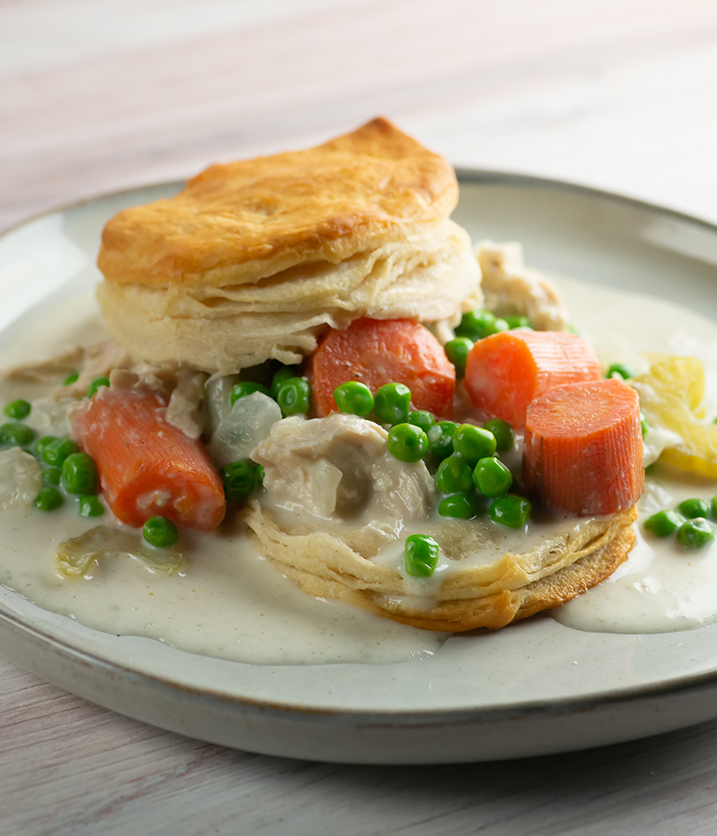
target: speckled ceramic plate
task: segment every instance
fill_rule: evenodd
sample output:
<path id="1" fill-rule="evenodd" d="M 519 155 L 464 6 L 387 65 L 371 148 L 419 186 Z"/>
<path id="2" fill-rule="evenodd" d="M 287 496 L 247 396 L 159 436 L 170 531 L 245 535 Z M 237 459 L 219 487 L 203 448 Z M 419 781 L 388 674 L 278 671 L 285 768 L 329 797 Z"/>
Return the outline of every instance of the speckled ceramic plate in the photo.
<path id="1" fill-rule="evenodd" d="M 717 629 L 709 627 L 694 631 L 651 635 L 624 635 L 573 631 L 544 615 L 495 633 L 451 637 L 436 656 L 419 661 L 383 665 L 257 666 L 192 655 L 148 639 L 110 636 L 36 607 L 10 591 L 0 587 L 0 648 L 4 655 L 51 682 L 92 701 L 157 726 L 224 745 L 275 755 L 358 763 L 420 763 L 483 760 L 550 753 L 621 741 L 666 731 L 717 716 Z M 656 295 L 680 303 L 717 320 L 717 227 L 659 208 L 567 184 L 503 174 L 467 171 L 461 173 L 461 203 L 455 217 L 474 237 L 522 241 L 531 265 L 612 287 Z M 25 321 L 71 295 L 85 293 L 97 277 L 94 259 L 102 226 L 119 208 L 173 193 L 176 183 L 103 198 L 35 219 L 6 234 L 0 241 L 1 324 L 5 343 L 21 332 Z"/>

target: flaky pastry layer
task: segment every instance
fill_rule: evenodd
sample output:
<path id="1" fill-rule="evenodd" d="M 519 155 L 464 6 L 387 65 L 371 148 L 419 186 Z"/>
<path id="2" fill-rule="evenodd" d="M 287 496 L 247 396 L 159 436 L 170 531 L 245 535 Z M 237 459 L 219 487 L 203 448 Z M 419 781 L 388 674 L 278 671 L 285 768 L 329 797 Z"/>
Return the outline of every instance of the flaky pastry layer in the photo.
<path id="1" fill-rule="evenodd" d="M 277 569 L 314 597 L 338 600 L 370 610 L 381 616 L 420 628 L 443 632 L 459 632 L 484 627 L 497 630 L 513 621 L 562 604 L 605 579 L 625 560 L 636 539 L 632 526 L 638 516 L 635 508 L 576 526 L 574 532 L 558 534 L 527 553 L 519 554 L 508 553 L 497 562 L 452 572 L 435 594 L 432 608 L 406 594 L 403 579 L 398 571 L 375 563 L 338 537 L 326 531 L 294 533 L 281 527 L 273 516 L 256 501 L 251 501 L 243 513 L 250 540 L 256 549 L 273 563 Z"/>
<path id="2" fill-rule="evenodd" d="M 481 304 L 480 274 L 467 233 L 453 221 L 448 220 L 400 240 L 388 242 L 368 252 L 357 254 L 338 265 L 323 261 L 297 266 L 253 283 L 210 288 L 175 286 L 165 288 L 105 282 L 98 288 L 98 298 L 110 332 L 138 360 L 154 363 L 176 361 L 210 372 L 232 372 L 273 358 L 287 364 L 297 363 L 316 348 L 318 338 L 329 327 L 346 328 L 352 320 L 365 316 L 382 319 L 409 317 L 427 322 L 460 317 L 460 313 Z"/>
<path id="3" fill-rule="evenodd" d="M 443 157 L 433 153 L 380 117 L 352 132 L 310 149 L 211 166 L 192 180 L 175 197 L 123 210 L 105 226 L 97 265 L 110 283 L 165 287 L 218 288 L 256 281 L 307 262 L 337 263 L 415 234 L 446 219 L 457 203 L 458 188 L 453 169 Z"/>

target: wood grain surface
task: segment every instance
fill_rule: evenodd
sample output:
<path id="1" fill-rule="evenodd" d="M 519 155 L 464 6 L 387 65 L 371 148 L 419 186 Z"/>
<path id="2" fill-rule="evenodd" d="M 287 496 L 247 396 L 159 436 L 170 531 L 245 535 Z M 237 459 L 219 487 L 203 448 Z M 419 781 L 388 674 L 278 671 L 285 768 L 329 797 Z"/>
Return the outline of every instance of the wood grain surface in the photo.
<path id="1" fill-rule="evenodd" d="M 382 113 L 458 164 L 542 174 L 613 189 L 717 220 L 717 4 L 712 0 L 441 0 L 202 0 L 3 0 L 0 4 L 0 229 L 60 203 L 133 185 L 189 175 L 211 161 L 301 146 L 343 131 Z M 605 834 L 717 834 L 717 722 L 645 741 L 574 754 L 498 764 L 408 768 L 358 768 L 280 760 L 231 751 L 165 733 L 90 705 L 0 660 L 0 834 L 195 834 L 434 834 L 597 836 Z"/>

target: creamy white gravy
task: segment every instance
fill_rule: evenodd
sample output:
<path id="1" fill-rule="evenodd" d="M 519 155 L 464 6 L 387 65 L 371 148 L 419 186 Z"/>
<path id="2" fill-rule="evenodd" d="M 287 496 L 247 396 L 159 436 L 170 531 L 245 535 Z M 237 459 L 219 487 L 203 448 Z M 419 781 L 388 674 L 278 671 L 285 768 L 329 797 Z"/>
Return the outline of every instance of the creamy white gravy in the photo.
<path id="1" fill-rule="evenodd" d="M 66 615 L 91 628 L 114 634 L 150 637 L 187 651 L 256 664 L 384 663 L 402 661 L 435 654 L 447 636 L 417 630 L 344 605 L 315 599 L 305 594 L 251 549 L 241 530 L 206 536 L 183 533 L 178 547 L 186 559 L 181 574 L 172 576 L 154 573 L 132 559 L 110 560 L 94 568 L 85 578 L 69 579 L 55 571 L 54 552 L 60 541 L 112 520 L 110 513 L 90 521 L 78 517 L 74 503 L 68 502 L 62 508 L 46 514 L 33 509 L 0 511 L 0 583 L 47 610 Z M 73 301 L 37 324 L 0 353 L 0 368 L 38 357 L 61 345 L 93 342 L 107 335 L 98 319 L 93 299 Z M 47 387 L 2 381 L 0 385 L 0 405 L 21 396 L 29 400 L 45 395 Z"/>
<path id="2" fill-rule="evenodd" d="M 32 510 L 0 512 L 0 581 L 37 605 L 111 634 L 148 636 L 188 651 L 260 664 L 289 664 L 331 662 L 393 662 L 435 654 L 446 637 L 400 625 L 347 606 L 314 599 L 304 594 L 252 551 L 240 531 L 199 537 L 184 534 L 180 546 L 187 560 L 181 574 L 169 577 L 154 573 L 130 559 L 110 561 L 74 581 L 56 573 L 52 554 L 60 541 L 108 519 L 88 521 L 78 518 L 71 505 L 46 515 Z M 610 580 L 553 613 L 560 622 L 579 630 L 625 632 L 660 632 L 699 627 L 717 619 L 717 546 L 686 553 L 671 539 L 643 538 L 639 522 L 638 544 L 628 560 Z M 640 366 L 640 350 L 700 355 L 708 371 L 708 408 L 717 413 L 717 326 L 703 318 L 654 299 L 615 292 L 560 279 L 573 320 L 593 342 L 605 363 L 618 362 Z M 79 304 L 76 300 L 0 353 L 0 368 L 66 342 L 96 340 L 101 331 L 94 318 L 92 301 Z M 664 472 L 649 480 L 651 489 L 641 504 L 646 514 L 691 495 L 710 497 L 717 491 L 717 483 L 682 483 Z M 535 539 L 576 523 L 571 519 L 557 519 L 516 534 L 496 526 L 497 542 L 478 562 L 499 558 L 505 550 L 528 550 Z M 29 399 L 35 395 L 27 385 L 1 383 L 0 404 L 21 395 Z M 389 550 L 380 558 L 400 566 L 402 549 Z M 452 568 L 443 559 L 433 584 L 441 581 Z M 413 581 L 406 592 L 420 596 L 419 581 Z"/>
<path id="3" fill-rule="evenodd" d="M 692 496 L 712 497 L 717 491 L 715 483 L 680 477 L 663 469 L 661 473 L 658 465 L 655 475 L 649 478 L 646 493 L 639 503 L 640 519 L 636 525 L 637 541 L 627 561 L 609 578 L 587 593 L 553 611 L 552 616 L 566 626 L 589 632 L 656 633 L 695 629 L 717 621 L 717 542 L 697 550 L 680 547 L 674 537 L 658 538 L 643 529 L 642 520 L 665 507 L 673 507 L 682 500 Z"/>
<path id="4" fill-rule="evenodd" d="M 253 552 L 241 531 L 196 537 L 184 533 L 178 547 L 186 558 L 180 574 L 171 576 L 152 572 L 131 558 L 108 560 L 95 565 L 84 578 L 66 578 L 56 573 L 53 556 L 59 541 L 107 521 L 108 514 L 89 523 L 77 517 L 75 508 L 68 502 L 65 508 L 49 513 L 8 511 L 0 512 L 0 582 L 43 608 L 72 617 L 84 625 L 113 634 L 151 637 L 191 652 L 259 664 L 284 664 L 346 662 L 395 662 L 433 654 L 446 637 L 406 627 L 344 605 L 314 599 L 304 593 Z"/>

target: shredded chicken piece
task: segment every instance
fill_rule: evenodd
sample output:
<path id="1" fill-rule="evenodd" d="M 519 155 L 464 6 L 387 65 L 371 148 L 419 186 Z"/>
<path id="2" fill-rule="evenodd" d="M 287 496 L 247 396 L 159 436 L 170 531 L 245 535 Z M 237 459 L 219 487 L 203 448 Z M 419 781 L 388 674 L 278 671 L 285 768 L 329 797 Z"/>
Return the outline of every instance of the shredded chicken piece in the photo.
<path id="1" fill-rule="evenodd" d="M 204 386 L 207 375 L 187 368 L 181 368 L 176 374 L 176 386 L 172 392 L 166 412 L 166 417 L 170 424 L 174 425 L 188 436 L 196 439 L 202 434 L 204 427 L 204 414 L 202 408 L 202 404 L 204 397 Z"/>
<path id="2" fill-rule="evenodd" d="M 122 368 L 112 370 L 109 376 L 111 388 L 134 389 L 157 393 L 168 400 L 168 404 L 164 409 L 167 420 L 191 438 L 198 438 L 204 430 L 204 415 L 202 409 L 206 374 L 176 365 L 159 368 L 144 364 L 137 364 L 128 369 Z"/>
<path id="3" fill-rule="evenodd" d="M 31 383 L 55 383 L 59 377 L 69 374 L 77 370 L 84 361 L 86 349 L 79 346 L 67 346 L 49 355 L 44 356 L 33 362 L 20 364 L 3 371 L 0 376 L 3 379 Z"/>
<path id="4" fill-rule="evenodd" d="M 517 243 L 498 244 L 484 240 L 476 246 L 476 254 L 482 274 L 482 287 L 485 298 L 485 308 L 499 316 L 517 315 L 528 317 L 537 330 L 567 330 L 568 314 L 559 291 L 547 278 L 537 271 L 525 267 L 521 245 Z"/>
<path id="5" fill-rule="evenodd" d="M 168 421 L 192 438 L 198 438 L 204 430 L 204 419 L 201 408 L 204 397 L 205 374 L 176 364 L 167 364 L 159 368 L 145 363 L 133 363 L 127 351 L 110 338 L 87 347 L 76 346 L 68 347 L 34 362 L 16 366 L 4 372 L 2 376 L 7 379 L 37 383 L 56 383 L 58 378 L 73 372 L 79 372 L 78 380 L 68 386 L 62 385 L 54 389 L 47 400 L 47 412 L 57 422 L 57 410 L 52 410 L 49 401 L 55 401 L 64 408 L 70 410 L 74 407 L 74 400 L 85 395 L 90 384 L 97 377 L 109 377 L 111 387 L 128 389 L 135 388 L 156 392 L 167 399 L 166 416 Z"/>
<path id="6" fill-rule="evenodd" d="M 432 504 L 434 489 L 430 475 L 423 461 L 411 464 L 398 461 L 388 451 L 386 445 L 387 433 L 379 425 L 353 415 L 335 413 L 323 418 L 308 420 L 298 417 L 287 418 L 275 424 L 267 438 L 258 445 L 252 455 L 253 460 L 265 467 L 264 485 L 275 502 L 280 506 L 319 518 L 346 521 L 366 520 L 393 522 L 427 518 Z"/>
<path id="7" fill-rule="evenodd" d="M 56 383 L 59 377 L 75 372 L 79 373 L 78 380 L 68 386 L 58 386 L 51 394 L 52 398 L 57 399 L 82 397 L 86 392 L 89 385 L 97 376 L 108 376 L 113 369 L 131 366 L 131 359 L 125 350 L 118 343 L 110 339 L 86 347 L 78 346 L 65 347 L 35 361 L 19 365 L 6 370 L 1 374 L 4 379 L 35 383 Z"/>
<path id="8" fill-rule="evenodd" d="M 51 397 L 59 398 L 64 397 L 81 397 L 85 395 L 90 384 L 96 377 L 109 376 L 114 369 L 131 367 L 132 360 L 126 350 L 113 340 L 109 339 L 90 346 L 84 349 L 84 354 L 81 364 L 75 367 L 79 374 L 78 380 L 68 386 L 60 386 L 51 393 Z"/>

